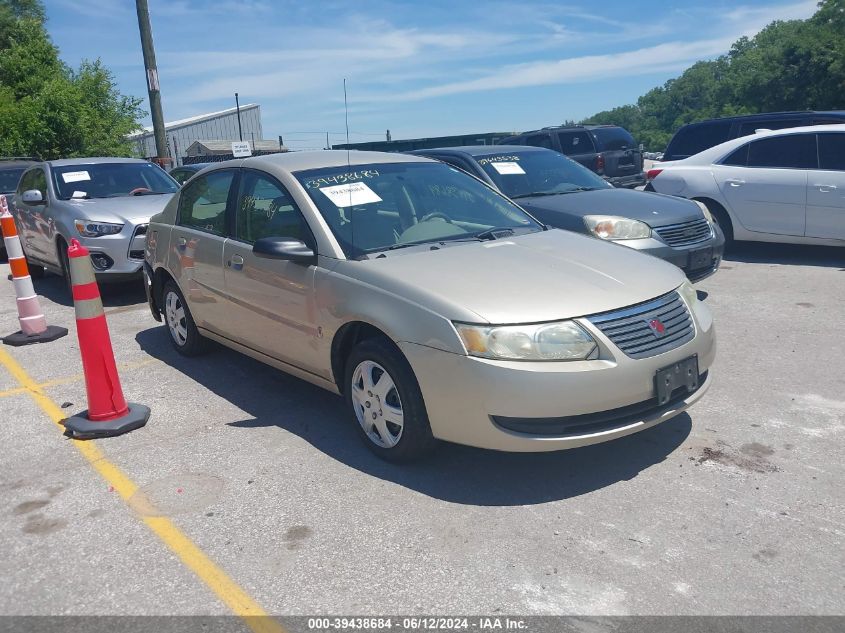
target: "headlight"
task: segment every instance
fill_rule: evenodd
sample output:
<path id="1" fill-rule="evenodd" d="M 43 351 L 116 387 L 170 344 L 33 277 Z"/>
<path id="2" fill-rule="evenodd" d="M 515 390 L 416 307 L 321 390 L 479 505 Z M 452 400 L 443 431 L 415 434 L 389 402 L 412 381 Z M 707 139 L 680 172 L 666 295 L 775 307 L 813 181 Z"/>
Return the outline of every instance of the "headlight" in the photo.
<path id="1" fill-rule="evenodd" d="M 577 324 L 571 321 L 530 325 L 492 326 L 454 323 L 468 353 L 473 356 L 504 360 L 534 360 L 553 361 L 580 360 L 597 357 L 597 345 L 594 339 Z"/>
<path id="2" fill-rule="evenodd" d="M 588 230 L 601 239 L 612 240 L 622 240 L 648 238 L 651 234 L 651 228 L 643 222 L 623 217 L 615 216 L 589 215 L 584 217 L 584 221 Z"/>
<path id="3" fill-rule="evenodd" d="M 695 306 L 698 301 L 698 295 L 696 290 L 690 281 L 686 280 L 678 289 L 678 291 L 684 298 L 689 306 L 691 307 Z"/>
<path id="4" fill-rule="evenodd" d="M 75 226 L 80 235 L 87 237 L 98 237 L 120 233 L 124 225 L 120 224 L 97 222 L 93 222 L 85 220 L 75 220 Z"/>

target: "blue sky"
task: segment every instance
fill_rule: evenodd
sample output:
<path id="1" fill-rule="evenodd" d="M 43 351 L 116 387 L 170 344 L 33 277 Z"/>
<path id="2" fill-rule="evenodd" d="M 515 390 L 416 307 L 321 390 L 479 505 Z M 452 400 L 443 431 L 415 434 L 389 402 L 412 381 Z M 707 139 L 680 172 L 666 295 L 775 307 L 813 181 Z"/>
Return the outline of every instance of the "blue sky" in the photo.
<path id="1" fill-rule="evenodd" d="M 242 103 L 261 103 L 265 139 L 283 135 L 286 145 L 296 149 L 323 147 L 327 130 L 333 143 L 344 141 L 343 78 L 348 80 L 350 141 L 380 140 L 389 128 L 394 139 L 492 131 L 516 131 L 557 124 L 637 100 L 637 96 L 679 74 L 694 61 L 719 56 L 741 35 L 753 35 L 773 19 L 807 18 L 815 11 L 815 0 L 714 0 L 709 3 L 673 1 L 533 2 L 443 0 L 409 1 L 367 0 L 357 2 L 266 0 L 149 0 L 165 117 L 169 121 L 231 107 L 237 90 Z M 82 59 L 100 59 L 114 72 L 121 92 L 147 98 L 134 0 L 46 0 L 49 31 L 65 62 L 76 67 Z"/>

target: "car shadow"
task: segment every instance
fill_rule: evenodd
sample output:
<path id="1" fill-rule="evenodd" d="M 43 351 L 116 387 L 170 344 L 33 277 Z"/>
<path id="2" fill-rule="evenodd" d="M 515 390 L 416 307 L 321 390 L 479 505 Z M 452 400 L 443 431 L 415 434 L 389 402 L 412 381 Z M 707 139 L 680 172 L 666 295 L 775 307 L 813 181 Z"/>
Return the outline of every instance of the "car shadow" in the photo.
<path id="1" fill-rule="evenodd" d="M 845 247 L 829 246 L 815 246 L 753 242 L 735 242 L 729 252 L 725 253 L 723 260 L 748 263 L 767 263 L 787 265 L 799 265 L 823 267 L 836 267 L 845 272 Z"/>
<path id="2" fill-rule="evenodd" d="M 330 457 L 348 466 L 377 478 L 393 482 L 426 495 L 454 503 L 483 506 L 530 505 L 576 497 L 633 478 L 646 469 L 661 462 L 687 438 L 691 431 L 691 419 L 686 413 L 645 431 L 607 443 L 565 451 L 549 453 L 505 453 L 442 443 L 434 454 L 418 462 L 399 465 L 385 462 L 376 457 L 365 447 L 347 413 L 340 397 L 217 344 L 207 359 L 185 358 L 174 351 L 163 327 L 154 327 L 137 333 L 136 340 L 145 352 L 169 365 L 249 414 L 249 418 L 227 424 L 246 432 L 257 427 L 276 427 L 299 436 Z"/>
<path id="3" fill-rule="evenodd" d="M 102 302 L 105 308 L 126 306 L 146 302 L 146 296 L 142 279 L 117 283 L 99 283 Z M 72 298 L 63 278 L 53 274 L 47 273 L 42 278 L 33 280 L 34 287 L 37 294 L 42 296 L 54 303 L 73 308 Z"/>

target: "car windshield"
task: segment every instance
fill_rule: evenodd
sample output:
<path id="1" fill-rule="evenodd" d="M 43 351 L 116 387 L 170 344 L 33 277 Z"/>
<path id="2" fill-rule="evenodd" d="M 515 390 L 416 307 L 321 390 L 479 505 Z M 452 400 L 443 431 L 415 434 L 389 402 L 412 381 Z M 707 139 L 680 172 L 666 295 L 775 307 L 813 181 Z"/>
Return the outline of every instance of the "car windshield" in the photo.
<path id="1" fill-rule="evenodd" d="M 612 186 L 588 169 L 557 152 L 551 151 L 511 151 L 476 156 L 475 160 L 503 193 L 512 198 L 575 192 L 579 191 L 608 188 Z"/>
<path id="2" fill-rule="evenodd" d="M 15 191 L 17 187 L 21 174 L 26 170 L 22 167 L 20 168 L 8 168 L 0 170 L 0 193 L 11 193 Z"/>
<path id="3" fill-rule="evenodd" d="M 495 239 L 497 229 L 508 235 L 543 230 L 541 226 L 518 207 L 479 181 L 452 167 L 439 163 L 398 162 L 392 163 L 332 167 L 298 172 L 294 174 L 324 217 L 347 257 L 356 258 L 371 253 L 413 245 L 464 239 Z"/>
<path id="4" fill-rule="evenodd" d="M 117 163 L 98 163 L 54 166 L 52 170 L 57 197 L 61 199 L 82 198 L 107 198 L 140 195 L 169 194 L 178 190 L 178 184 L 158 166 L 151 163 L 115 162 Z"/>

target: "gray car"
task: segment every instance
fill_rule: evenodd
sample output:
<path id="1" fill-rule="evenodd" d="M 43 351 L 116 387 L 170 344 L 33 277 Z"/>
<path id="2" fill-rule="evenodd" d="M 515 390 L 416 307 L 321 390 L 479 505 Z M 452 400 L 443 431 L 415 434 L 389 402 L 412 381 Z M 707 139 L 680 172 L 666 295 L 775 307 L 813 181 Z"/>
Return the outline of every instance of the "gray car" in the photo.
<path id="1" fill-rule="evenodd" d="M 22 175 L 18 186 L 13 210 L 26 257 L 34 272 L 40 267 L 68 278 L 67 248 L 71 238 L 76 238 L 89 249 L 98 281 L 117 281 L 140 277 L 143 260 L 145 234 L 150 217 L 161 211 L 178 188 L 178 184 L 158 166 L 144 160 L 120 158 L 85 158 L 49 161 L 35 164 Z"/>
<path id="2" fill-rule="evenodd" d="M 410 459 L 430 449 L 437 439 L 499 450 L 546 451 L 594 444 L 649 428 L 687 409 L 706 392 L 716 349 L 711 313 L 678 268 L 628 248 L 544 226 L 491 187 L 457 169 L 423 157 L 372 152 L 321 151 L 255 157 L 218 164 L 193 177 L 150 223 L 146 244 L 146 284 L 153 317 L 164 322 L 166 335 L 180 354 L 197 355 L 209 338 L 345 397 L 350 418 L 369 447 L 386 460 Z"/>
<path id="3" fill-rule="evenodd" d="M 465 147 L 417 150 L 411 153 L 436 158 L 466 171 L 501 191 L 547 225 L 568 230 L 585 233 L 639 250 L 668 261 L 683 269 L 690 280 L 697 281 L 715 273 L 721 262 L 725 241 L 724 236 L 705 208 L 690 200 L 614 187 L 581 165 L 557 152 L 546 149 L 521 146 L 469 146 Z"/>

